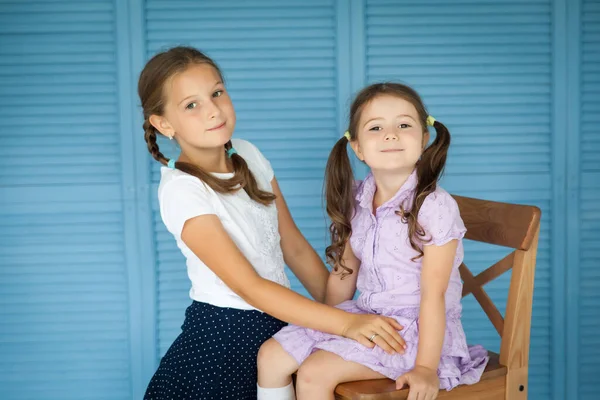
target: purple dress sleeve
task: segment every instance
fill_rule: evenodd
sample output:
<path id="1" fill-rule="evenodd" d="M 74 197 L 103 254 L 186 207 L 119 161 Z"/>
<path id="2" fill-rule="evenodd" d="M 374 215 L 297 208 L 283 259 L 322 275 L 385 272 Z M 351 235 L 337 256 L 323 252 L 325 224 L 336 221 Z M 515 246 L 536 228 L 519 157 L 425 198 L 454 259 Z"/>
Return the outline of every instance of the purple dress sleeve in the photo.
<path id="1" fill-rule="evenodd" d="M 455 239 L 459 240 L 463 238 L 466 232 L 466 228 L 460 216 L 458 205 L 452 196 L 442 189 L 437 189 L 436 191 L 428 195 L 424 201 L 419 212 L 418 220 L 425 231 L 425 245 L 432 245 L 441 246 Z"/>

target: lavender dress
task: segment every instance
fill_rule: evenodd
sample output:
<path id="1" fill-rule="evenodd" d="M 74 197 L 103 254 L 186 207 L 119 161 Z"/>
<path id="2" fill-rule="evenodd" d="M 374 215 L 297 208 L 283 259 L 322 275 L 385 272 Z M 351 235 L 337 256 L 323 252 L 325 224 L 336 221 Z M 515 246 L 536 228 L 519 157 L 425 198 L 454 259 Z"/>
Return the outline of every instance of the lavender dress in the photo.
<path id="1" fill-rule="evenodd" d="M 374 216 L 372 210 L 373 197 L 376 189 L 373 176 L 369 175 L 356 189 L 356 212 L 352 222 L 353 233 L 350 242 L 354 253 L 361 262 L 357 283 L 360 295 L 356 301 L 352 300 L 341 303 L 336 307 L 352 313 L 374 313 L 395 318 L 404 328 L 401 334 L 408 345 L 405 354 L 390 355 L 377 346 L 370 349 L 353 340 L 297 326 L 287 326 L 273 336 L 300 365 L 312 353 L 319 349 L 334 353 L 346 360 L 359 363 L 394 380 L 414 367 L 417 355 L 419 332 L 420 278 L 422 259 L 410 261 L 417 253 L 412 249 L 408 240 L 408 228 L 395 213 L 403 203 L 407 207 L 416 187 L 416 173 L 414 172 L 394 197 L 377 209 Z M 446 330 L 438 373 L 441 388 L 449 390 L 460 384 L 472 384 L 478 382 L 488 361 L 487 351 L 480 346 L 469 347 L 460 321 L 462 284 L 458 268 L 464 258 L 462 239 L 466 231 L 455 200 L 443 189 L 439 188 L 425 199 L 419 214 L 419 222 L 434 245 L 441 245 L 458 238 L 459 243 L 445 299 L 446 305 Z"/>

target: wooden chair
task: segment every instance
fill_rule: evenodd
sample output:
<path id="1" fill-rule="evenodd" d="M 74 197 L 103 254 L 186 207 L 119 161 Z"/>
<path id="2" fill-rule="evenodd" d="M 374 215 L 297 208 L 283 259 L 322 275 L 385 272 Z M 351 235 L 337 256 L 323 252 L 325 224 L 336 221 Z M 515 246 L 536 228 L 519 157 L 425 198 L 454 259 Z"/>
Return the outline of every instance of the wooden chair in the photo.
<path id="1" fill-rule="evenodd" d="M 501 337 L 500 355 L 490 352 L 490 360 L 480 382 L 473 385 L 462 385 L 449 392 L 441 390 L 437 399 L 444 400 L 454 399 L 469 400 L 527 400 L 528 367 L 532 303 L 536 257 L 540 225 L 541 212 L 538 207 L 488 201 L 458 196 L 453 196 L 459 205 L 461 216 L 467 228 L 466 239 L 508 247 L 514 251 L 475 277 L 464 263 L 459 268 L 464 283 L 463 296 L 473 294 Z M 338 385 L 334 394 L 337 400 L 405 400 L 408 396 L 408 389 L 396 390 L 394 381 L 387 379 L 350 382 Z M 512 268 L 512 274 L 504 318 L 482 287 Z"/>

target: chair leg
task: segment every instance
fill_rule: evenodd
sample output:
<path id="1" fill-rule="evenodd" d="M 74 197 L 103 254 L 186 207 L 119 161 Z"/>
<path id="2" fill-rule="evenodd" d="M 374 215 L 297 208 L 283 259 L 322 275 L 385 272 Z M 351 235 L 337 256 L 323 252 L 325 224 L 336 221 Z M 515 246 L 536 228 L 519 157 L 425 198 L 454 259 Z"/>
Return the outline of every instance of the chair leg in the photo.
<path id="1" fill-rule="evenodd" d="M 506 378 L 506 400 L 527 400 L 528 392 L 528 367 L 523 367 L 518 369 L 509 369 Z"/>

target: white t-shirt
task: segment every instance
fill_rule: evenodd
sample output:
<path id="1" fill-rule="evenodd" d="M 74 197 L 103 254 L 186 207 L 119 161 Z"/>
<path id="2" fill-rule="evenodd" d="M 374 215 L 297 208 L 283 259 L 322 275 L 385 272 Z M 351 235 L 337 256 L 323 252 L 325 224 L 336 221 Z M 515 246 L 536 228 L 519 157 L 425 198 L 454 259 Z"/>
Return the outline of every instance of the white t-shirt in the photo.
<path id="1" fill-rule="evenodd" d="M 190 297 L 194 300 L 211 304 L 216 306 L 243 309 L 255 309 L 236 294 L 203 263 L 185 244 L 180 238 L 185 221 L 201 215 L 210 214 L 217 215 L 228 234 L 260 276 L 289 288 L 290 284 L 284 270 L 285 265 L 280 244 L 280 236 L 278 230 L 278 216 L 275 204 L 265 206 L 250 199 L 244 190 L 228 194 L 217 193 L 197 178 L 179 170 L 162 167 L 158 194 L 161 217 L 169 232 L 173 234 L 179 247 L 186 259 L 188 275 L 191 281 Z M 271 183 L 274 173 L 269 162 L 254 145 L 247 141 L 238 139 L 232 139 L 232 145 L 245 160 L 262 190 L 272 192 Z M 232 177 L 233 173 L 214 173 L 215 176 L 226 179 Z"/>

